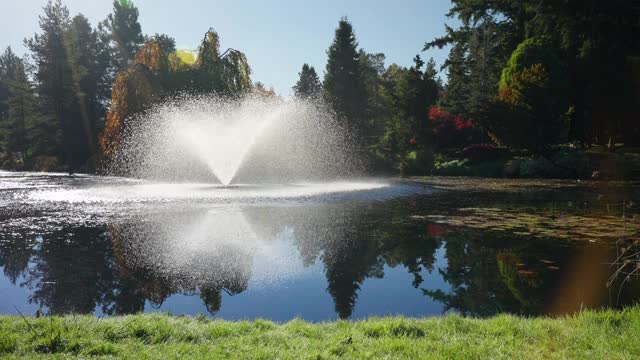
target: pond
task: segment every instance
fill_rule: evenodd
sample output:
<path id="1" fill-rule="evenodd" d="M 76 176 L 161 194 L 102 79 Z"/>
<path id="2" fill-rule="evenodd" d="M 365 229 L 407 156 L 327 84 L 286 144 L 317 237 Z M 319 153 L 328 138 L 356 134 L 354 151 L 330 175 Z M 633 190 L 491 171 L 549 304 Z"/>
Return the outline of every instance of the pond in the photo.
<path id="1" fill-rule="evenodd" d="M 532 315 L 571 313 L 583 308 L 622 307 L 640 300 L 640 286 L 631 256 L 618 257 L 633 247 L 640 233 L 639 187 L 632 183 L 444 178 L 405 180 L 381 179 L 287 185 L 237 185 L 225 187 L 208 184 L 167 184 L 139 180 L 82 175 L 0 172 L 0 314 L 93 314 L 104 316 L 156 311 L 190 315 L 201 314 L 229 320 L 263 318 L 279 321 L 300 318 L 311 321 L 393 315 L 432 316 L 453 312 L 473 316 L 487 316 L 501 312 Z"/>

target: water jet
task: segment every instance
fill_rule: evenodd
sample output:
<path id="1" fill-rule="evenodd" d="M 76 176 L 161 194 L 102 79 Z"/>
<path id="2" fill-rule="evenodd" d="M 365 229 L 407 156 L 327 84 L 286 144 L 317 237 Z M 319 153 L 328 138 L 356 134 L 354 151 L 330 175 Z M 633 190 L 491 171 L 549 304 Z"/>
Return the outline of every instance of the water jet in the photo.
<path id="1" fill-rule="evenodd" d="M 216 181 L 224 185 L 241 182 L 246 183 L 289 183 L 297 181 L 322 180 L 350 177 L 357 174 L 363 163 L 348 140 L 348 128 L 339 122 L 328 108 L 319 103 L 250 96 L 236 100 L 227 100 L 213 96 L 182 96 L 177 99 L 160 104 L 131 120 L 131 125 L 108 171 L 113 174 L 122 174 L 139 178 L 178 181 L 195 181 L 199 180 Z"/>

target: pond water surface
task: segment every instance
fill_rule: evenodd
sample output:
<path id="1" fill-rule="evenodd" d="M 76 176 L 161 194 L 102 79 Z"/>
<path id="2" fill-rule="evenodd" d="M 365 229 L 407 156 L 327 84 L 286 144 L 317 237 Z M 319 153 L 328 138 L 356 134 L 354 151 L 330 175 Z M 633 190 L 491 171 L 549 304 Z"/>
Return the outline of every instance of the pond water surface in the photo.
<path id="1" fill-rule="evenodd" d="M 282 322 L 296 317 L 311 321 L 393 315 L 430 316 L 453 312 L 482 317 L 502 312 L 532 315 L 568 313 L 584 308 L 623 307 L 640 300 L 640 281 L 626 268 L 616 276 L 615 271 L 628 264 L 614 261 L 640 235 L 639 194 L 637 185 L 600 182 L 461 179 L 438 178 L 423 181 L 371 180 L 284 185 L 238 185 L 228 188 L 207 184 L 167 184 L 128 179 L 77 175 L 0 172 L 0 314 L 80 314 L 113 315 L 155 311 L 192 315 L 201 313 L 226 320 L 264 318 Z"/>

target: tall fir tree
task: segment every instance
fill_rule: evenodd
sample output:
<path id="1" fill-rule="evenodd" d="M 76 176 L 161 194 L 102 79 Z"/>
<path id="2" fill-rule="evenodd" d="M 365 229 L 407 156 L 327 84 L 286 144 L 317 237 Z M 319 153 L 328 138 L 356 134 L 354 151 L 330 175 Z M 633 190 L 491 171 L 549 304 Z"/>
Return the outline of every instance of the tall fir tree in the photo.
<path id="1" fill-rule="evenodd" d="M 84 15 L 78 15 L 72 19 L 64 37 L 72 79 L 72 99 L 68 110 L 69 124 L 65 140 L 70 149 L 70 161 L 74 167 L 82 165 L 97 151 L 97 135 L 98 119 L 104 114 L 103 83 L 107 80 L 108 58 L 104 56 L 105 50 L 97 32 L 93 29 Z"/>
<path id="2" fill-rule="evenodd" d="M 44 15 L 40 16 L 40 22 L 41 34 L 35 34 L 33 38 L 24 41 L 30 51 L 36 69 L 34 75 L 43 121 L 38 127 L 50 132 L 48 138 L 49 145 L 46 147 L 53 150 L 51 155 L 62 157 L 65 162 L 69 160 L 71 149 L 65 145 L 68 132 L 63 131 L 69 129 L 71 125 L 67 113 L 73 99 L 72 94 L 72 76 L 67 52 L 65 48 L 64 37 L 65 32 L 69 29 L 70 21 L 68 9 L 58 0 L 54 2 L 50 0 L 44 8 Z"/>
<path id="3" fill-rule="evenodd" d="M 19 59 L 16 66 L 14 78 L 9 85 L 9 91 L 10 95 L 8 100 L 9 112 L 8 123 L 10 127 L 9 131 L 5 134 L 9 135 L 7 139 L 8 150 L 21 153 L 24 158 L 38 149 L 36 147 L 41 140 L 33 138 L 34 133 L 33 128 L 37 123 L 38 116 L 36 107 L 37 103 L 31 84 L 28 78 L 23 60 Z"/>
<path id="4" fill-rule="evenodd" d="M 357 50 L 358 43 L 355 36 L 352 25 L 347 18 L 342 18 L 336 30 L 333 42 L 327 51 L 328 59 L 326 67 L 323 86 L 326 99 L 340 118 L 347 122 L 354 132 L 355 138 L 352 140 L 365 147 L 366 143 L 362 137 L 365 132 L 365 123 L 367 103 L 366 89 L 363 79 L 361 65 L 359 60 L 360 56 Z"/>
<path id="5" fill-rule="evenodd" d="M 468 114 L 470 109 L 469 105 L 470 89 L 470 77 L 469 68 L 467 60 L 467 49 L 466 44 L 456 43 L 451 49 L 445 65 L 448 71 L 447 83 L 446 85 L 444 105 L 450 112 L 458 114 Z"/>
<path id="6" fill-rule="evenodd" d="M 12 50 L 11 47 L 7 47 L 4 52 L 0 56 L 0 120 L 6 120 L 8 117 L 9 109 L 8 100 L 10 95 L 9 90 L 10 83 L 14 80 L 17 66 L 20 59 L 18 57 Z"/>
<path id="7" fill-rule="evenodd" d="M 125 69 L 132 64 L 136 53 L 143 44 L 145 40 L 141 30 L 141 26 L 138 20 L 139 14 L 139 10 L 131 0 L 114 0 L 113 5 L 113 11 L 99 26 L 104 37 L 109 42 L 112 53 L 112 61 L 116 72 Z"/>
<path id="8" fill-rule="evenodd" d="M 365 124 L 367 130 L 364 136 L 369 139 L 368 143 L 377 142 L 380 133 L 383 132 L 385 122 L 388 116 L 389 99 L 383 88 L 384 84 L 383 76 L 385 72 L 385 55 L 382 53 L 368 53 L 360 48 L 359 55 L 362 77 L 366 91 L 367 105 L 365 113 Z"/>
<path id="9" fill-rule="evenodd" d="M 299 73 L 299 79 L 295 85 L 293 86 L 294 94 L 297 98 L 304 99 L 314 99 L 318 97 L 321 93 L 322 89 L 322 85 L 316 72 L 313 66 L 309 66 L 306 62 Z"/>
<path id="10" fill-rule="evenodd" d="M 25 116 L 23 116 L 23 109 L 22 105 L 19 101 L 23 96 L 22 87 L 24 86 L 29 87 L 27 76 L 25 72 L 23 61 L 8 47 L 3 54 L 0 55 L 0 151 L 9 152 L 24 152 L 26 145 L 26 131 L 27 121 Z"/>

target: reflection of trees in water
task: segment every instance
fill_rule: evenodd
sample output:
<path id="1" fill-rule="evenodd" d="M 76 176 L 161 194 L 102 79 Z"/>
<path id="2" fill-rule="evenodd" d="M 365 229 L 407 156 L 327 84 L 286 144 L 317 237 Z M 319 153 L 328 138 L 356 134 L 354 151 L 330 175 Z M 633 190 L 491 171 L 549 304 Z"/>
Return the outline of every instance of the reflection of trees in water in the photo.
<path id="1" fill-rule="evenodd" d="M 453 310 L 465 315 L 487 316 L 502 312 L 530 315 L 571 313 L 584 308 L 596 308 L 604 306 L 620 306 L 633 303 L 640 293 L 631 289 L 624 294 L 628 296 L 619 302 L 611 301 L 605 287 L 608 261 L 611 257 L 609 244 L 572 243 L 557 239 L 540 240 L 508 234 L 500 236 L 485 232 L 452 230 L 447 233 L 445 246 L 448 263 L 446 269 L 439 269 L 440 274 L 452 288 L 450 292 L 422 289 L 426 295 L 444 304 L 445 310 Z"/>
<path id="2" fill-rule="evenodd" d="M 2 257 L 17 255 L 23 266 L 19 273 L 25 277 L 21 286 L 26 286 L 32 290 L 29 301 L 47 309 L 51 314 L 80 313 L 89 313 L 94 311 L 97 306 L 101 306 L 103 312 L 110 314 L 114 312 L 113 303 L 119 303 L 119 296 L 133 291 L 135 284 L 124 281 L 118 277 L 113 268 L 113 256 L 110 242 L 104 228 L 76 227 L 38 236 L 38 241 L 28 247 L 25 238 L 12 239 L 13 249 L 19 248 L 23 251 L 19 254 L 0 251 Z M 28 267 L 29 259 L 33 263 Z"/>
<path id="3" fill-rule="evenodd" d="M 327 204 L 294 208 L 277 208 L 249 209 L 245 213 L 254 230 L 262 236 L 274 238 L 285 225 L 293 228 L 294 240 L 304 264 L 308 266 L 320 260 L 324 266 L 328 292 L 333 298 L 337 314 L 342 318 L 350 317 L 356 304 L 358 293 L 363 282 L 368 278 L 383 278 L 385 264 L 391 267 L 403 266 L 414 275 L 413 287 L 418 287 L 423 281 L 421 273 L 423 270 L 432 271 L 435 260 L 435 251 L 440 245 L 439 240 L 429 237 L 420 224 L 407 222 L 406 203 L 389 201 L 383 206 L 372 206 L 360 204 Z"/>
<path id="4" fill-rule="evenodd" d="M 384 266 L 406 268 L 413 276 L 412 285 L 427 296 L 444 304 L 445 308 L 465 314 L 483 316 L 503 312 L 530 314 L 570 312 L 582 303 L 596 307 L 598 302 L 582 293 L 590 280 L 601 294 L 604 287 L 594 277 L 607 258 L 594 260 L 578 247 L 553 239 L 545 241 L 478 231 L 464 231 L 411 219 L 413 209 L 401 201 L 389 201 L 382 204 L 325 204 L 279 207 L 248 207 L 221 222 L 215 213 L 211 218 L 198 211 L 149 217 L 103 227 L 72 227 L 44 235 L 37 241 L 26 231 L 13 233 L 14 238 L 0 242 L 0 262 L 6 277 L 14 283 L 24 274 L 24 285 L 32 290 L 31 301 L 49 309 L 51 313 L 89 313 L 99 306 L 106 314 L 125 314 L 143 311 L 146 300 L 159 307 L 171 294 L 198 294 L 211 313 L 216 313 L 221 307 L 223 293 L 236 294 L 246 290 L 251 276 L 254 256 L 261 256 L 254 251 L 260 241 L 275 241 L 287 228 L 304 264 L 308 266 L 320 261 L 324 267 L 328 292 L 334 300 L 336 314 L 346 319 L 353 313 L 361 286 L 367 278 L 384 277 Z M 451 291 L 433 290 L 423 274 L 434 271 L 436 249 L 444 247 L 448 266 L 436 270 L 451 287 Z M 637 290 L 624 292 L 620 304 L 627 304 L 638 298 Z M 607 254 L 593 244 L 596 253 Z"/>
<path id="5" fill-rule="evenodd" d="M 7 236 L 3 239 L 0 238 L 0 265 L 3 269 L 4 276 L 6 277 L 15 285 L 18 279 L 26 270 L 33 252 L 34 241 L 30 240 L 35 236 L 26 233 L 12 232 L 10 237 Z"/>

